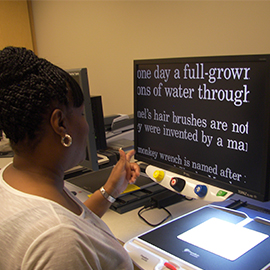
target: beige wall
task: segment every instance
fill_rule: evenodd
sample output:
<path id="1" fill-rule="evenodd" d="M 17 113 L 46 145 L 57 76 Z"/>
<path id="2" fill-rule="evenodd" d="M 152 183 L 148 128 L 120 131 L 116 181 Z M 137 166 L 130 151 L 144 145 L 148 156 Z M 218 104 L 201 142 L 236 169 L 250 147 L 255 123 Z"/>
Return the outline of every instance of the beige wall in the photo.
<path id="1" fill-rule="evenodd" d="M 33 43 L 31 31 L 31 26 L 28 7 L 27 0 L 13 1 L 0 1 L 0 50 L 7 46 L 19 46 L 28 48 L 33 50 Z"/>
<path id="2" fill-rule="evenodd" d="M 104 114 L 108 115 L 116 113 L 133 113 L 133 60 L 144 58 L 160 58 L 190 56 L 239 54 L 255 54 L 270 53 L 270 1 L 264 1 L 74 1 L 39 1 L 33 0 L 32 4 L 38 51 L 40 56 L 44 57 L 64 68 L 87 67 L 92 95 L 102 95 Z"/>

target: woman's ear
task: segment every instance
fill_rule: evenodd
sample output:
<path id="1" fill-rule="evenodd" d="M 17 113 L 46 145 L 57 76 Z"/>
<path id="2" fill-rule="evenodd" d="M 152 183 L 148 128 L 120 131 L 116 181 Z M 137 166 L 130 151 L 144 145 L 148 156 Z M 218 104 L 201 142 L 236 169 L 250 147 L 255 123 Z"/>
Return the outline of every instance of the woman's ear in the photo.
<path id="1" fill-rule="evenodd" d="M 54 131 L 62 137 L 66 134 L 66 118 L 64 112 L 60 109 L 55 109 L 52 113 L 50 119 L 50 123 Z"/>

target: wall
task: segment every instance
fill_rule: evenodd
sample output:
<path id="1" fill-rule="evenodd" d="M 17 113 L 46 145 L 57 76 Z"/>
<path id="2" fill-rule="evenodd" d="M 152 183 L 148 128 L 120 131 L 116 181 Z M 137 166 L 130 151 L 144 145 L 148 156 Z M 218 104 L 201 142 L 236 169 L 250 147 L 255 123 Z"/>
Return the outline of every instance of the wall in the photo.
<path id="1" fill-rule="evenodd" d="M 31 29 L 31 25 L 29 13 L 27 0 L 23 0 L 19 1 L 0 1 L 0 50 L 7 46 L 18 46 L 25 47 L 29 49 L 34 49 L 34 47 Z"/>
<path id="2" fill-rule="evenodd" d="M 160 58 L 190 56 L 270 53 L 270 1 L 264 1 L 74 1 L 38 1 L 32 0 L 33 13 L 36 32 L 37 48 L 40 56 L 44 57 L 64 68 L 87 67 L 92 95 L 102 95 L 104 114 L 125 113 L 133 113 L 133 60 L 145 58 Z"/>

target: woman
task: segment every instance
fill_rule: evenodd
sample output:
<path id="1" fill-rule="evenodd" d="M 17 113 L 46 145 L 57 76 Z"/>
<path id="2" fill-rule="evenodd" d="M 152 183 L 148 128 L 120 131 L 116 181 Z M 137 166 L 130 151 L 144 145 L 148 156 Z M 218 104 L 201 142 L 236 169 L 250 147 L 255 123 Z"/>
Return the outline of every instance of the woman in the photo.
<path id="1" fill-rule="evenodd" d="M 33 52 L 22 48 L 8 47 L 0 52 L 0 125 L 10 141 L 14 154 L 13 163 L 2 169 L 0 179 L 0 242 L 0 269 L 101 269 L 133 269 L 132 263 L 128 255 L 100 218 L 110 206 L 110 198 L 118 196 L 127 187 L 128 183 L 134 183 L 140 172 L 138 165 L 129 162 L 134 152 L 126 154 L 119 149 L 120 159 L 114 168 L 102 191 L 97 191 L 83 204 L 64 187 L 64 172 L 84 159 L 88 129 L 88 125 L 84 117 L 83 94 L 77 83 L 64 71 L 44 59 L 38 58 Z"/>

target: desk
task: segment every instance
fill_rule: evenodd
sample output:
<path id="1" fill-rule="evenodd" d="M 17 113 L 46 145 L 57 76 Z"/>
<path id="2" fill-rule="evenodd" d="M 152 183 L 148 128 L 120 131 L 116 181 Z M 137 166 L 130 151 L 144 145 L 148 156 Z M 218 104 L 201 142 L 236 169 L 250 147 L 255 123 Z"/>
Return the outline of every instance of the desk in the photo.
<path id="1" fill-rule="evenodd" d="M 145 223 L 142 219 L 140 219 L 137 213 L 139 209 L 135 209 L 131 211 L 123 214 L 117 213 L 109 209 L 106 214 L 102 218 L 104 221 L 110 228 L 114 234 L 120 241 L 125 242 L 136 236 L 145 232 L 153 228 Z M 179 203 L 170 206 L 166 208 L 171 212 L 173 218 L 175 218 L 194 210 L 202 206 L 209 204 L 210 203 L 200 200 L 194 200 L 192 201 L 183 201 Z M 163 213 L 161 209 L 155 209 L 147 212 L 147 216 L 149 219 L 158 221 L 162 220 Z"/>

